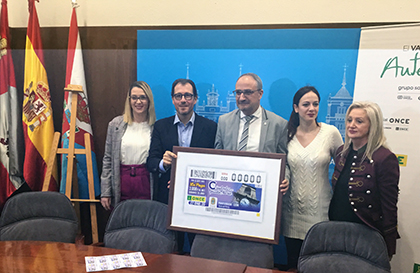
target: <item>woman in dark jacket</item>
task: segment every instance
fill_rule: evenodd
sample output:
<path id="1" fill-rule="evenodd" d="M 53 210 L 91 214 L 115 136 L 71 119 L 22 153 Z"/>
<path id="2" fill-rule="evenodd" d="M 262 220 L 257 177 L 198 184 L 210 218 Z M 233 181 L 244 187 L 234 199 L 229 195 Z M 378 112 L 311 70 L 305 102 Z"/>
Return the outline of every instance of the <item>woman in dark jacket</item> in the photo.
<path id="1" fill-rule="evenodd" d="M 370 102 L 355 102 L 349 108 L 346 114 L 346 132 L 344 145 L 338 149 L 335 161 L 335 169 L 332 179 L 334 191 L 329 210 L 329 220 L 354 222 L 364 224 L 378 231 L 384 237 L 390 258 L 396 252 L 396 240 L 399 236 L 397 229 L 397 209 L 399 174 L 399 166 L 397 158 L 387 147 L 383 127 L 383 116 L 378 104 Z"/>

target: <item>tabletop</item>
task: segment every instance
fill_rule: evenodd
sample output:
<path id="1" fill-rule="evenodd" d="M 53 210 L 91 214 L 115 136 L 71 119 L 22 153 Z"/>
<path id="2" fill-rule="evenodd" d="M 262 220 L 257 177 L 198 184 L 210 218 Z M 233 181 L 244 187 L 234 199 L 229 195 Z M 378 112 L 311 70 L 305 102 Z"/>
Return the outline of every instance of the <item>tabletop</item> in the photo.
<path id="1" fill-rule="evenodd" d="M 86 272 L 85 260 L 85 256 L 99 256 L 116 254 L 129 253 L 130 251 L 94 246 L 54 242 L 28 241 L 0 241 L 0 272 L 57 272 L 61 273 L 72 272 Z M 245 273 L 282 273 L 282 271 L 252 267 L 246 267 Z M 162 255 L 142 252 L 147 264 L 151 265 L 162 257 Z M 144 272 L 148 266 L 144 267 L 118 269 L 117 273 L 132 272 Z M 187 258 L 196 259 L 191 257 L 185 257 Z"/>

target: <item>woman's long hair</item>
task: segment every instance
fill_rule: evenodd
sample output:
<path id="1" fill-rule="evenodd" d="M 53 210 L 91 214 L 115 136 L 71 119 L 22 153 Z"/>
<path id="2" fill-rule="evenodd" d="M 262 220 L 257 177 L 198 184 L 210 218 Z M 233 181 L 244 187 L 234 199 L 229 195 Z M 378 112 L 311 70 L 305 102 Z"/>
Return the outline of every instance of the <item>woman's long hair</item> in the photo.
<path id="1" fill-rule="evenodd" d="M 348 150 L 351 144 L 351 140 L 348 135 L 347 131 L 347 127 L 348 117 L 350 113 L 353 109 L 362 109 L 365 111 L 370 123 L 368 134 L 368 140 L 364 156 L 363 154 L 362 162 L 366 157 L 370 160 L 372 160 L 372 156 L 375 151 L 382 146 L 389 148 L 386 142 L 386 138 L 384 133 L 383 122 L 383 115 L 379 105 L 373 102 L 363 101 L 358 101 L 351 104 L 346 113 L 346 119 L 345 117 L 346 127 L 345 142 L 341 155 L 345 154 Z"/>
<path id="2" fill-rule="evenodd" d="M 131 90 L 135 87 L 141 88 L 145 93 L 148 98 L 149 101 L 148 106 L 148 110 L 147 117 L 149 126 L 153 126 L 156 120 L 155 108 L 154 103 L 153 95 L 152 91 L 150 87 L 146 82 L 142 81 L 136 81 L 131 84 L 125 101 L 124 113 L 123 114 L 124 118 L 124 122 L 128 123 L 126 124 L 131 124 L 133 121 L 133 113 L 130 102 Z"/>
<path id="3" fill-rule="evenodd" d="M 296 133 L 298 127 L 300 123 L 299 118 L 299 114 L 295 112 L 294 107 L 294 105 L 298 106 L 301 98 L 306 94 L 310 92 L 314 92 L 317 96 L 320 102 L 321 99 L 319 93 L 315 87 L 311 86 L 307 86 L 300 88 L 295 94 L 293 100 L 292 110 L 288 123 L 288 142 L 290 142 L 293 138 Z M 316 117 L 315 121 L 318 127 L 318 125 L 317 118 Z"/>

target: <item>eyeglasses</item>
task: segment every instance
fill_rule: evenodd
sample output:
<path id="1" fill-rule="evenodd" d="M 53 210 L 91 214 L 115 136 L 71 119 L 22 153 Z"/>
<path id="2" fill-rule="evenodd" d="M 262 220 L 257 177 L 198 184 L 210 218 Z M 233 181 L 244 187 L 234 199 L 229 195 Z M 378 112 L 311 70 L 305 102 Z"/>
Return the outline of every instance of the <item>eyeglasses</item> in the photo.
<path id="1" fill-rule="evenodd" d="M 194 97 L 194 95 L 190 93 L 180 94 L 182 93 L 176 93 L 178 94 L 174 94 L 173 97 L 175 100 L 180 101 L 184 96 L 185 100 L 189 101 L 193 99 Z"/>
<path id="2" fill-rule="evenodd" d="M 243 94 L 247 96 L 252 94 L 261 90 L 262 89 L 252 90 L 248 89 L 242 90 L 237 89 L 239 90 L 234 90 L 233 93 L 234 94 L 237 96 L 241 96 L 239 95 Z"/>
<path id="3" fill-rule="evenodd" d="M 138 100 L 143 101 L 147 101 L 148 99 L 148 97 L 144 95 L 139 95 L 141 96 L 130 96 L 131 99 L 135 102 Z"/>

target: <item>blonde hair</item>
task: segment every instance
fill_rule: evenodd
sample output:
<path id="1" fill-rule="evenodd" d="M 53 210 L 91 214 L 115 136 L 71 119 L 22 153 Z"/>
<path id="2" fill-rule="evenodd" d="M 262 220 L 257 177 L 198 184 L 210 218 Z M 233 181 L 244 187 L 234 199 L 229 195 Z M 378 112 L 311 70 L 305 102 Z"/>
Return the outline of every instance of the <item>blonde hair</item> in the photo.
<path id="1" fill-rule="evenodd" d="M 345 121 L 347 126 L 348 119 L 350 112 L 354 109 L 362 109 L 365 111 L 370 123 L 368 135 L 368 139 L 366 149 L 362 159 L 363 161 L 366 157 L 370 160 L 372 160 L 372 156 L 375 151 L 382 146 L 389 148 L 386 142 L 386 138 L 384 133 L 383 122 L 383 115 L 381 110 L 378 104 L 372 102 L 364 101 L 358 101 L 351 104 L 346 113 Z M 344 147 L 343 148 L 342 155 L 347 152 L 351 144 L 351 140 L 348 135 L 346 130 Z"/>
<path id="2" fill-rule="evenodd" d="M 125 101 L 124 114 L 123 112 L 124 121 L 128 124 L 132 124 L 133 120 L 133 113 L 130 102 L 131 90 L 135 87 L 141 88 L 144 92 L 148 98 L 149 102 L 148 107 L 148 115 L 147 113 L 148 125 L 153 126 L 156 120 L 156 118 L 154 102 L 152 91 L 150 87 L 146 82 L 142 81 L 136 81 L 131 84 Z"/>

